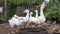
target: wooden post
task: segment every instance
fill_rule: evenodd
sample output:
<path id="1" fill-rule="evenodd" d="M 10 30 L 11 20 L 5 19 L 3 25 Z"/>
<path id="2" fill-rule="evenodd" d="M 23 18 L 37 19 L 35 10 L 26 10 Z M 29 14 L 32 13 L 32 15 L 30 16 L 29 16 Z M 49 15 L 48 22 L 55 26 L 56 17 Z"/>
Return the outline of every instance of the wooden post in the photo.
<path id="1" fill-rule="evenodd" d="M 8 18 L 7 15 L 8 17 L 7 12 L 7 0 L 5 0 L 5 16 L 6 22 L 8 22 Z"/>

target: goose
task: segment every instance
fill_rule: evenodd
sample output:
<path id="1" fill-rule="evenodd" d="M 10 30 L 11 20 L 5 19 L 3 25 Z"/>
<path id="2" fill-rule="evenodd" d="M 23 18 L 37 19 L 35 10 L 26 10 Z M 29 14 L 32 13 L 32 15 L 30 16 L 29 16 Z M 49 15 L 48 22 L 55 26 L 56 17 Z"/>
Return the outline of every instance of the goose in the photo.
<path id="1" fill-rule="evenodd" d="M 22 19 L 20 22 L 17 15 L 14 15 L 14 17 L 11 17 L 13 18 L 9 20 L 9 24 L 11 28 L 12 33 L 13 32 L 12 28 L 13 30 L 15 25 L 17 26 L 18 29 L 18 27 L 21 23 Z M 16 28 L 16 32 L 19 32 L 17 30 Z"/>
<path id="2" fill-rule="evenodd" d="M 40 8 L 40 16 L 38 18 L 38 24 L 44 23 L 46 19 L 43 13 L 43 10 L 45 6 L 45 5 L 44 1 Z"/>
<path id="3" fill-rule="evenodd" d="M 16 15 L 14 15 L 14 17 L 13 17 L 9 20 L 10 25 L 12 25 L 13 22 L 14 25 L 21 25 L 21 21 L 23 21 L 23 19 L 19 19 L 19 16 Z M 18 20 L 21 20 L 21 21 Z M 15 21 L 17 21 L 15 22 Z M 11 23 L 10 22 L 11 22 Z M 17 22 L 17 23 L 16 22 Z M 20 23 L 19 23 L 20 22 Z M 13 28 L 13 27 L 12 28 Z"/>
<path id="4" fill-rule="evenodd" d="M 17 26 L 18 21 L 18 17 L 19 16 L 15 15 L 9 20 L 8 19 L 9 23 L 10 27 L 11 27 L 11 31 L 13 32 L 13 31 L 12 28 L 13 29 L 16 24 Z"/>
<path id="5" fill-rule="evenodd" d="M 25 22 L 28 22 L 29 18 L 29 10 L 25 10 L 24 13 L 27 13 L 25 17 Z"/>
<path id="6" fill-rule="evenodd" d="M 10 27 L 13 28 L 16 22 L 14 21 L 16 21 L 18 16 L 17 15 L 13 15 L 15 16 L 13 17 L 9 20 L 8 19 Z"/>
<path id="7" fill-rule="evenodd" d="M 29 23 L 37 23 L 37 17 L 32 17 L 33 12 L 30 12 L 30 16 Z"/>
<path id="8" fill-rule="evenodd" d="M 19 17 L 20 20 L 22 18 L 23 19 L 22 24 L 27 24 L 29 20 L 29 10 L 27 9 L 23 12 L 26 13 L 27 13 L 25 17 Z"/>
<path id="9" fill-rule="evenodd" d="M 33 11 L 36 12 L 36 16 L 34 17 L 32 17 L 33 12 L 30 12 L 30 18 L 33 23 L 37 23 L 38 19 L 38 10 Z"/>

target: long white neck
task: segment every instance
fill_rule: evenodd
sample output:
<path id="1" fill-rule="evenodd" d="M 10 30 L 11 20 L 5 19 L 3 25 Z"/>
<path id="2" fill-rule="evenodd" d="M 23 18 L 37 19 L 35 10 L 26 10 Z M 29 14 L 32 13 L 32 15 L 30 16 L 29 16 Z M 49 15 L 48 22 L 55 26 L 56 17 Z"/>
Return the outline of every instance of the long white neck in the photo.
<path id="1" fill-rule="evenodd" d="M 30 17 L 32 17 L 32 13 L 30 11 Z"/>
<path id="2" fill-rule="evenodd" d="M 29 17 L 29 12 L 28 10 L 26 17 Z"/>
<path id="3" fill-rule="evenodd" d="M 44 16 L 42 6 L 40 9 L 40 16 Z"/>
<path id="4" fill-rule="evenodd" d="M 36 17 L 38 17 L 38 10 L 36 13 Z"/>

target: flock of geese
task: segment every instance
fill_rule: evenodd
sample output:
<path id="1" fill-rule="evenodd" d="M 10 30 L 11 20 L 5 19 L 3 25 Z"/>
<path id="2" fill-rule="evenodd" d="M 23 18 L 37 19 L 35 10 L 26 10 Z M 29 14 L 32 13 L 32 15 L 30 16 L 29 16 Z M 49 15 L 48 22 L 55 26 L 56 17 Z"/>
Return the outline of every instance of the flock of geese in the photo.
<path id="1" fill-rule="evenodd" d="M 44 15 L 43 10 L 45 7 L 45 2 L 43 2 L 40 7 L 40 16 L 38 16 L 38 10 L 33 11 L 37 13 L 36 14 L 35 17 L 32 16 L 33 12 L 30 12 L 30 14 L 28 9 L 27 9 L 23 12 L 27 14 L 26 15 L 25 17 L 22 17 L 15 15 L 10 19 L 9 20 L 9 24 L 12 29 L 15 25 L 18 26 L 19 26 L 23 24 L 26 24 L 27 26 L 31 23 L 40 24 L 45 22 L 46 20 L 45 16 Z M 29 15 L 30 15 L 30 16 L 29 17 Z"/>

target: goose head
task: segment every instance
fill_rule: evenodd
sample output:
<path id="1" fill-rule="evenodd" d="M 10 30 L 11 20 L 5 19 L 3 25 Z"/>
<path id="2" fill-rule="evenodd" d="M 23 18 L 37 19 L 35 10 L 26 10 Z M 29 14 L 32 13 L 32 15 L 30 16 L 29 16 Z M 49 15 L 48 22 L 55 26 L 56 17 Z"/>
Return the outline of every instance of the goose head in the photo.
<path id="1" fill-rule="evenodd" d="M 25 17 L 29 17 L 29 10 L 27 9 L 23 12 L 28 14 L 25 15 L 27 16 Z"/>
<path id="2" fill-rule="evenodd" d="M 40 9 L 42 9 L 43 10 L 46 6 L 45 2 L 44 1 L 41 5 Z"/>
<path id="3" fill-rule="evenodd" d="M 49 2 L 49 0 L 44 0 L 44 2 L 43 2 L 45 5 L 46 7 Z"/>
<path id="4" fill-rule="evenodd" d="M 24 13 L 28 13 L 29 11 L 27 8 L 24 12 Z"/>
<path id="5" fill-rule="evenodd" d="M 37 13 L 39 11 L 37 10 L 33 11 Z"/>
<path id="6" fill-rule="evenodd" d="M 17 15 L 13 15 L 15 16 L 13 17 L 17 19 L 19 17 Z"/>
<path id="7" fill-rule="evenodd" d="M 34 12 L 30 12 L 31 16 L 33 13 Z"/>

